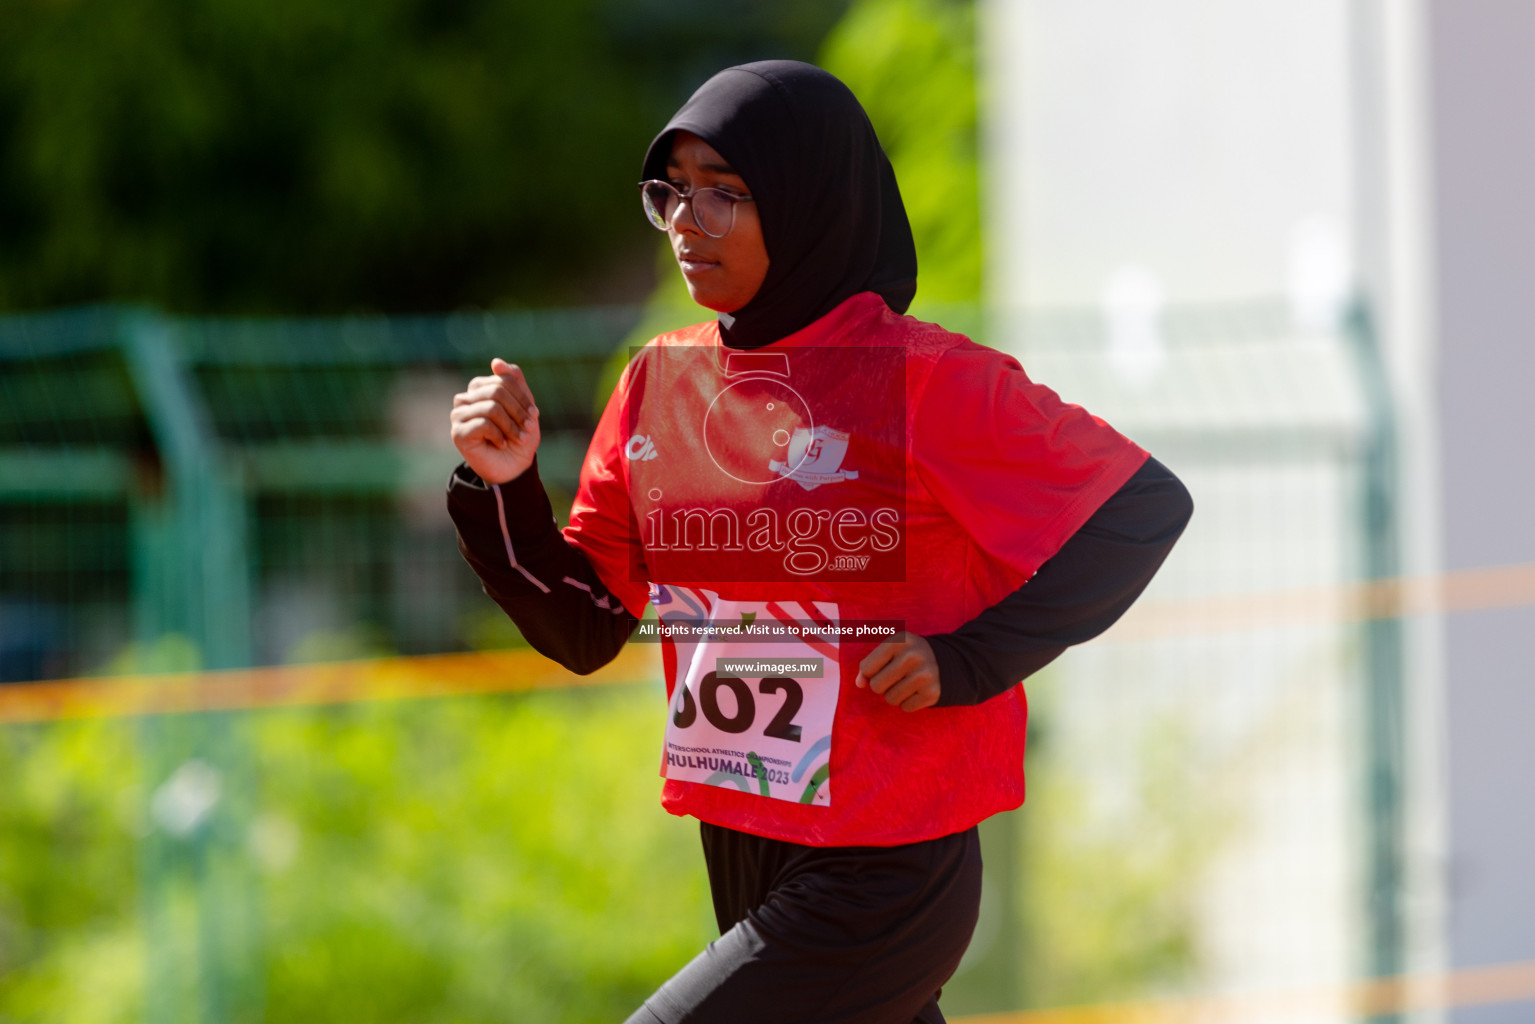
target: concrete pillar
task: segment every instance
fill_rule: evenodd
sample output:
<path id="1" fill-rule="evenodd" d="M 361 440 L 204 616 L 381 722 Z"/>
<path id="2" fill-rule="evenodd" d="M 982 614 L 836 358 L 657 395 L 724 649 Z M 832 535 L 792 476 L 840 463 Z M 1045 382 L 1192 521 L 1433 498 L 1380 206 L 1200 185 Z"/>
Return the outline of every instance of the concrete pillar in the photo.
<path id="1" fill-rule="evenodd" d="M 1427 41 L 1434 241 L 1432 283 L 1437 309 L 1435 375 L 1440 463 L 1441 551 L 1446 571 L 1535 562 L 1535 400 L 1535 174 L 1535 60 L 1535 4 L 1525 0 L 1427 0 Z M 1450 968 L 1535 959 L 1535 676 L 1529 645 L 1535 633 L 1535 606 L 1448 612 L 1444 622 L 1448 853 L 1447 955 Z M 1455 1011 L 1456 1024 L 1529 1021 L 1535 1002 Z"/>

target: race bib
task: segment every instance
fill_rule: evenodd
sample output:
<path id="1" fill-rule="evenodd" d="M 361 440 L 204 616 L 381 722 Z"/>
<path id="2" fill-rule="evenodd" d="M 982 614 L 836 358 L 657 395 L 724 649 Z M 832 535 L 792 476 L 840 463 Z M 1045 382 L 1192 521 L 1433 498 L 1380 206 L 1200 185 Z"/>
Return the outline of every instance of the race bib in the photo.
<path id="1" fill-rule="evenodd" d="M 656 601 L 663 621 L 707 622 L 726 630 L 677 644 L 679 679 L 673 689 L 665 736 L 664 777 L 733 789 L 764 797 L 823 806 L 830 804 L 829 759 L 840 678 L 838 641 L 816 635 L 815 626 L 836 622 L 837 605 L 824 602 L 738 602 L 720 599 L 711 591 L 661 587 L 663 598 Z"/>

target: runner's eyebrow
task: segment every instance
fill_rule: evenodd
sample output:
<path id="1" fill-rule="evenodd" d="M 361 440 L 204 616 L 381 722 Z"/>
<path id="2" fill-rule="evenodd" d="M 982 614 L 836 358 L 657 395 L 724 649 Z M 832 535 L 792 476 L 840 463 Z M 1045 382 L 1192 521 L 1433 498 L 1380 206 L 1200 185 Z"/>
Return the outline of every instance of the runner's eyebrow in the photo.
<path id="1" fill-rule="evenodd" d="M 701 170 L 719 174 L 741 177 L 731 166 L 725 163 L 704 162 L 698 165 Z M 666 168 L 668 173 L 681 169 L 679 164 L 669 161 Z"/>

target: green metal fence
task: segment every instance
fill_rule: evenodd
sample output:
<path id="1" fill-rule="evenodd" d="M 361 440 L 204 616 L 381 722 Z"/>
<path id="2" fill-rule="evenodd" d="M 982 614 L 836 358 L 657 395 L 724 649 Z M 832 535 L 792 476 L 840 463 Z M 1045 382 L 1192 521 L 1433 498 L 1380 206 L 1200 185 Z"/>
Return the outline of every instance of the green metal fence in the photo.
<path id="1" fill-rule="evenodd" d="M 453 392 L 498 353 L 523 361 L 537 380 L 545 434 L 540 463 L 553 488 L 570 493 L 593 421 L 593 394 L 604 365 L 640 313 L 622 309 L 401 320 L 366 319 L 317 322 L 187 320 L 134 310 L 102 309 L 0 320 L 0 593 L 7 625 L 2 679 L 76 675 L 100 670 L 132 643 L 175 633 L 190 640 L 203 667 L 282 662 L 307 635 L 331 627 L 334 650 L 366 642 L 408 653 L 462 648 L 465 585 L 450 543 L 443 551 L 442 487 L 456 459 L 446 441 L 446 412 Z"/>
<path id="2" fill-rule="evenodd" d="M 1349 586 L 1397 574 L 1395 432 L 1386 378 L 1366 311 L 1356 307 L 1331 327 L 1299 326 L 1278 300 L 1173 309 L 1122 338 L 1092 309 L 1032 313 L 998 330 L 1034 376 L 1111 421 L 1180 473 L 1195 497 L 1195 519 L 1141 604 L 1184 609 L 1157 632 L 1120 631 L 1063 658 L 1030 692 L 1044 729 L 1031 747 L 1031 803 L 1021 816 L 1022 913 L 1038 954 L 1023 984 L 1063 1001 L 1091 1001 L 1117 994 L 1099 965 L 1115 962 L 1146 991 L 1221 991 L 1327 984 L 1352 976 L 1393 973 L 1401 967 L 1402 756 L 1399 622 L 1361 617 L 1349 604 Z M 1093 956 L 1049 954 L 1089 936 L 1100 944 Z M 1280 600 L 1266 611 L 1264 594 L 1294 594 L 1307 612 L 1298 616 Z"/>
<path id="3" fill-rule="evenodd" d="M 547 443 L 540 460 L 553 488 L 571 490 L 593 419 L 593 395 L 601 370 L 639 314 L 627 309 L 423 319 L 313 322 L 187 320 L 131 309 L 97 309 L 0 321 L 0 681 L 127 671 L 211 669 L 377 653 L 446 651 L 515 640 L 515 632 L 497 624 L 455 549 L 441 494 L 455 457 L 444 442 L 450 397 L 496 353 L 522 362 L 537 381 Z M 263 1003 L 258 888 L 248 844 L 261 790 L 258 743 L 236 715 L 142 719 L 134 728 L 148 826 L 136 842 L 136 891 L 144 953 L 142 1011 L 150 1021 L 255 1019 Z"/>

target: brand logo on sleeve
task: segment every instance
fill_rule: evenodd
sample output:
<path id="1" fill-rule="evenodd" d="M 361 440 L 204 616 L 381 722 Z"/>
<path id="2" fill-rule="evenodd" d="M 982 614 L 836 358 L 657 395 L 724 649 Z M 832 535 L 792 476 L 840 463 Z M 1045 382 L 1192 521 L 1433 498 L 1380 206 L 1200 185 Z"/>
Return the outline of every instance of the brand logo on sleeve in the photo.
<path id="1" fill-rule="evenodd" d="M 636 434 L 631 437 L 627 443 L 625 451 L 627 458 L 633 461 L 651 461 L 659 456 L 652 439 L 646 435 Z"/>

